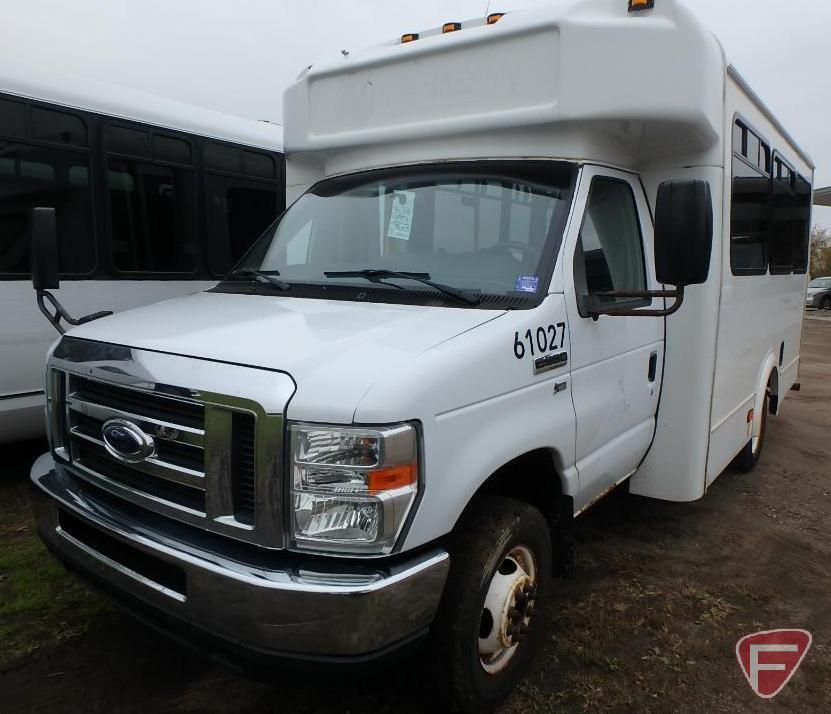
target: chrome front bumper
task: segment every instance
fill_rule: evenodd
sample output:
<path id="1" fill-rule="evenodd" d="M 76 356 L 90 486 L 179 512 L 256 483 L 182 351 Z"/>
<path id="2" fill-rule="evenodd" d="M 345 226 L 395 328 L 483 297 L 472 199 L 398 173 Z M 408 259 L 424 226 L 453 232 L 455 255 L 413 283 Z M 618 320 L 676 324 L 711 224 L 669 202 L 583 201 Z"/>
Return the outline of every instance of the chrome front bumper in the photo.
<path id="1" fill-rule="evenodd" d="M 115 598 L 141 602 L 144 611 L 159 615 L 160 622 L 169 620 L 247 652 L 299 659 L 353 660 L 380 656 L 424 634 L 435 616 L 449 569 L 449 555 L 439 548 L 408 558 L 401 556 L 382 564 L 303 557 L 282 552 L 268 551 L 160 517 L 119 501 L 89 486 L 45 455 L 37 460 L 31 470 L 34 513 L 39 533 L 49 548 L 71 568 L 103 585 Z"/>

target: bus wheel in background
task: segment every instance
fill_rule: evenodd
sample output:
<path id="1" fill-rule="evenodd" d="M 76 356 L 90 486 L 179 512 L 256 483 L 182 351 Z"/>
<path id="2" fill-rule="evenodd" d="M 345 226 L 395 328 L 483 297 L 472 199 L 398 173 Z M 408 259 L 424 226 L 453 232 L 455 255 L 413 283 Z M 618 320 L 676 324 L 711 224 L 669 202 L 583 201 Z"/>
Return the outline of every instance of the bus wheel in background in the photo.
<path id="1" fill-rule="evenodd" d="M 758 437 L 752 437 L 747 444 L 734 460 L 731 465 L 735 470 L 745 473 L 752 471 L 756 466 L 761 455 L 765 440 L 766 428 L 769 411 L 769 386 L 765 389 L 765 394 L 762 406 L 760 432 Z"/>
<path id="2" fill-rule="evenodd" d="M 551 535 L 545 518 L 538 509 L 522 502 L 500 496 L 482 496 L 473 502 L 452 536 L 450 571 L 440 611 L 433 628 L 433 657 L 434 679 L 451 708 L 465 713 L 489 711 L 499 703 L 525 674 L 544 636 L 545 608 L 551 585 L 552 567 Z"/>

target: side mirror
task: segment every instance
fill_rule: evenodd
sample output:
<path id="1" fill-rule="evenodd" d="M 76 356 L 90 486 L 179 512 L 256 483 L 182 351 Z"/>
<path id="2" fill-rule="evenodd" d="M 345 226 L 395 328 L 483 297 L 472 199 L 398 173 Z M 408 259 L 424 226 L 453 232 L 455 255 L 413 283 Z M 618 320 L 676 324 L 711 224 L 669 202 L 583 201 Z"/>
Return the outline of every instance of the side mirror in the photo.
<path id="1" fill-rule="evenodd" d="M 656 275 L 659 282 L 680 288 L 706 283 L 709 273 L 713 236 L 713 207 L 709 183 L 701 180 L 676 180 L 662 183 L 658 190 L 656 208 L 654 239 Z"/>
<path id="2" fill-rule="evenodd" d="M 614 291 L 598 294 L 578 296 L 578 305 L 581 315 L 597 320 L 600 315 L 618 316 L 667 317 L 678 311 L 684 302 L 685 287 L 706 282 L 709 272 L 713 238 L 713 207 L 709 183 L 701 180 L 675 180 L 662 183 L 659 187 L 657 197 L 654 234 L 654 245 L 657 280 L 665 285 L 674 286 L 673 290 L 647 291 Z M 663 309 L 621 308 L 603 303 L 602 298 L 647 299 L 671 299 L 674 303 Z"/>
<path id="3" fill-rule="evenodd" d="M 37 294 L 37 303 L 41 312 L 61 335 L 66 331 L 61 323 L 62 320 L 70 325 L 75 326 L 113 314 L 109 311 L 100 312 L 77 319 L 72 318 L 63 307 L 55 296 L 47 291 L 59 288 L 59 258 L 55 208 L 37 207 L 30 214 L 29 227 L 32 282 Z"/>
<path id="4" fill-rule="evenodd" d="M 31 265 L 33 287 L 37 290 L 50 290 L 59 288 L 59 267 L 58 244 L 56 226 L 55 208 L 38 207 L 33 209 L 30 214 L 29 225 Z"/>

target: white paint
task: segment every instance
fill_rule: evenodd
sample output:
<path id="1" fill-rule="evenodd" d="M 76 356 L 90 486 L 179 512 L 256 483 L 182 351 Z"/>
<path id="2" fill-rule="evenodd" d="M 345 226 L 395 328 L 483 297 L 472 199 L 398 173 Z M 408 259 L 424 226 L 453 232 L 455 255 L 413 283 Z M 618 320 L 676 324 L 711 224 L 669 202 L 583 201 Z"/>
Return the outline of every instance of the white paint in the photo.
<path id="1" fill-rule="evenodd" d="M 298 388 L 285 410 L 289 420 L 343 424 L 382 424 L 414 419 L 420 423 L 424 442 L 424 492 L 403 547 L 421 546 L 449 532 L 482 483 L 505 463 L 534 449 L 550 450 L 564 490 L 579 511 L 635 469 L 630 488 L 638 494 L 679 501 L 694 500 L 747 441 L 747 429 L 734 429 L 745 405 L 758 405 L 772 351 L 786 341 L 779 395 L 783 399 L 796 374 L 799 329 L 795 303 L 802 304 L 805 277 L 738 279 L 729 274 L 730 157 L 733 116 L 738 109 L 808 178 L 812 168 L 732 79 L 719 44 L 675 0 L 660 0 L 656 10 L 631 16 L 617 0 L 583 0 L 508 16 L 493 26 L 478 25 L 448 36 L 435 35 L 407 45 L 392 43 L 318 63 L 284 97 L 292 192 L 328 175 L 435 160 L 537 157 L 581 162 L 580 180 L 547 296 L 537 308 L 505 312 L 340 302 L 289 297 L 205 294 L 145 308 L 77 328 L 74 336 L 289 372 Z M 574 270 L 575 251 L 590 181 L 595 175 L 619 179 L 632 186 L 639 211 L 649 286 L 656 288 L 650 214 L 660 182 L 674 178 L 700 178 L 711 183 L 715 215 L 713 254 L 708 282 L 688 289 L 682 310 L 668 319 L 602 316 L 596 323 L 578 314 Z M 557 322 L 567 324 L 562 350 L 570 355 L 569 365 L 535 376 L 531 361 L 515 358 L 513 335 Z M 649 358 L 654 351 L 658 367 L 654 384 L 647 379 Z"/>

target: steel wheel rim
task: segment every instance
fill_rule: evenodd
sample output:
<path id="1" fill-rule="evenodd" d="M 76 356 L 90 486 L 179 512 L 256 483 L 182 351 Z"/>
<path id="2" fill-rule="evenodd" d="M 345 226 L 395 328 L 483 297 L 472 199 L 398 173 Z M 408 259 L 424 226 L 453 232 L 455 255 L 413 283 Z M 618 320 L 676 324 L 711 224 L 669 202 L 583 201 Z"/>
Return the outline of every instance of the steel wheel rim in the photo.
<path id="1" fill-rule="evenodd" d="M 497 675 L 515 659 L 522 638 L 528 634 L 535 603 L 538 569 L 532 549 L 524 545 L 518 545 L 508 552 L 492 576 L 480 618 L 478 650 L 480 664 L 488 675 Z"/>

